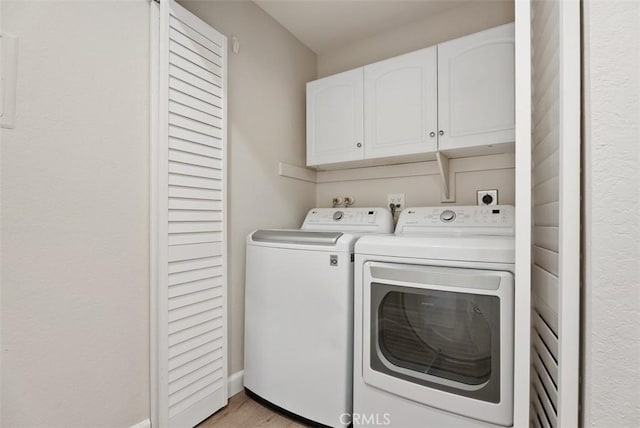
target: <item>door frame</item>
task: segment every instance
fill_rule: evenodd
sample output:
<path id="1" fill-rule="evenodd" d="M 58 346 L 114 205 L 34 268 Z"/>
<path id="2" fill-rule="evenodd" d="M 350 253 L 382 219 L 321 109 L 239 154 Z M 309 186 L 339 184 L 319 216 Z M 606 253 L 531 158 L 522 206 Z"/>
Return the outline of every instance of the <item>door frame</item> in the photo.
<path id="1" fill-rule="evenodd" d="M 515 272 L 516 284 L 514 296 L 514 386 L 513 427 L 529 427 L 530 399 L 531 300 L 531 181 L 531 16 L 531 0 L 515 0 L 515 121 L 516 125 L 515 136 L 515 204 L 517 211 L 515 222 Z"/>

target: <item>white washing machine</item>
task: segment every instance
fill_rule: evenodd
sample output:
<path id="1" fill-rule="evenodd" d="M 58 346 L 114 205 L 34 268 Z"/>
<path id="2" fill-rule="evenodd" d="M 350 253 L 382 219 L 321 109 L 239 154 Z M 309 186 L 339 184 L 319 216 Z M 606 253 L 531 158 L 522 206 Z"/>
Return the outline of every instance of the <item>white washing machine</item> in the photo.
<path id="1" fill-rule="evenodd" d="M 381 208 L 347 208 L 339 209 L 318 208 L 310 210 L 300 230 L 258 230 L 247 236 L 245 306 L 245 335 L 244 386 L 250 393 L 286 411 L 317 424 L 336 427 L 348 425 L 352 407 L 353 317 L 353 251 L 356 240 L 364 234 L 393 232 L 393 222 L 389 210 Z"/>
<path id="2" fill-rule="evenodd" d="M 394 236 L 364 237 L 356 243 L 354 313 L 354 426 L 388 425 L 394 427 L 488 427 L 513 425 L 513 349 L 515 244 L 514 239 L 514 208 L 510 206 L 451 206 L 407 209 L 401 213 Z"/>

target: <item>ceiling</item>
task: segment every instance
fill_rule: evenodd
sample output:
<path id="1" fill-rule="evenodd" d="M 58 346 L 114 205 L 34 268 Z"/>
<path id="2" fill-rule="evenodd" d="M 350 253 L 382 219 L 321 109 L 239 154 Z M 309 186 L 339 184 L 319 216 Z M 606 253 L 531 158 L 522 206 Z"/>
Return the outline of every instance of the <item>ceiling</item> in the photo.
<path id="1" fill-rule="evenodd" d="M 468 2 L 469 0 L 350 0 L 254 0 L 254 2 L 317 54 L 322 54 L 350 43 L 436 14 L 456 7 Z"/>

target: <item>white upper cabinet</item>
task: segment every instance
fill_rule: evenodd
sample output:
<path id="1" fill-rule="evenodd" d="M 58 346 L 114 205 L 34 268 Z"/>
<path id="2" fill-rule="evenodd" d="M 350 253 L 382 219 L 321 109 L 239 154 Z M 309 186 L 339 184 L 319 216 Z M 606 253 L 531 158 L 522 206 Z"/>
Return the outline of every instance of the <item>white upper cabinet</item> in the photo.
<path id="1" fill-rule="evenodd" d="M 307 83 L 307 165 L 311 166 L 351 161 L 362 160 L 364 155 L 363 142 L 363 69 L 359 68 L 332 76 Z"/>
<path id="2" fill-rule="evenodd" d="M 515 142 L 515 82 L 514 59 L 515 54 L 514 33 L 514 24 L 507 24 L 438 45 L 438 116 L 439 130 L 438 149 L 444 151 Z"/>
<path id="3" fill-rule="evenodd" d="M 395 162 L 412 162 L 434 158 L 437 150 L 450 157 L 462 157 L 513 151 L 515 136 L 515 60 L 514 23 L 487 30 L 427 48 L 307 83 L 307 165 L 327 168 L 377 165 Z"/>
<path id="4" fill-rule="evenodd" d="M 364 104 L 365 136 L 364 141 L 365 159 L 399 156 L 437 151 L 437 56 L 435 46 L 369 65 L 364 67 Z"/>

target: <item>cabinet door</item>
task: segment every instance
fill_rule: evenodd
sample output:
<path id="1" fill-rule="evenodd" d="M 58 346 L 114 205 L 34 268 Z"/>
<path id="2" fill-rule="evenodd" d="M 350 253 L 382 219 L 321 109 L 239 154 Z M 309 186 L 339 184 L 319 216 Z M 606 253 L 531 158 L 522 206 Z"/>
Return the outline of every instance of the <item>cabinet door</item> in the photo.
<path id="1" fill-rule="evenodd" d="M 363 70 L 360 68 L 307 83 L 307 162 L 308 166 L 336 163 L 363 159 Z"/>
<path id="2" fill-rule="evenodd" d="M 514 24 L 508 24 L 438 45 L 438 92 L 439 150 L 448 150 L 513 142 L 515 138 L 515 115 Z"/>
<path id="3" fill-rule="evenodd" d="M 436 47 L 425 49 L 369 65 L 364 67 L 365 107 L 365 155 L 366 159 L 430 152 L 435 152 L 437 148 L 437 89 L 436 76 L 437 68 Z"/>

